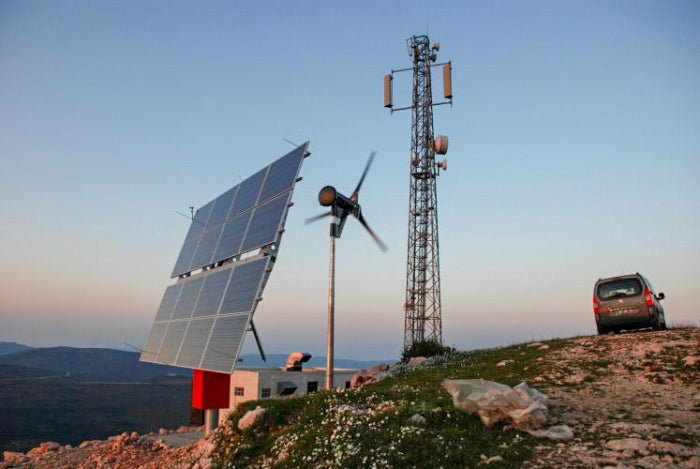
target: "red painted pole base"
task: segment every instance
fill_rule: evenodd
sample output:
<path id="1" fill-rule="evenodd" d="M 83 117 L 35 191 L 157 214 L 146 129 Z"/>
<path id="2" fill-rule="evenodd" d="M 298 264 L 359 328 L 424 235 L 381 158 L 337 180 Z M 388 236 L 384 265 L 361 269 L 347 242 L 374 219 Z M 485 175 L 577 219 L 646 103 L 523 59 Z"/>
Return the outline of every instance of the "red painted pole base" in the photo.
<path id="1" fill-rule="evenodd" d="M 230 389 L 230 375 L 202 370 L 194 370 L 193 374 L 192 395 L 192 407 L 203 410 L 210 409 L 225 409 L 229 407 Z"/>

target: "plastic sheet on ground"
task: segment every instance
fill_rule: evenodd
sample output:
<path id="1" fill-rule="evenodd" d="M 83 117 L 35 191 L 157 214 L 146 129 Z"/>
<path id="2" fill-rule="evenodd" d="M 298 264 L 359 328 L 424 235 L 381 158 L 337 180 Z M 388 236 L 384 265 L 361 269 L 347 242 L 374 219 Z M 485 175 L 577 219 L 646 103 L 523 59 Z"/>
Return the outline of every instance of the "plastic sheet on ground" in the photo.
<path id="1" fill-rule="evenodd" d="M 560 440 L 565 440 L 573 438 L 573 433 L 569 427 L 564 425 L 542 429 L 546 424 L 548 399 L 546 395 L 528 386 L 524 382 L 512 388 L 506 385 L 481 379 L 469 379 L 467 380 L 443 380 L 443 386 L 452 396 L 455 408 L 471 413 L 478 414 L 485 425 L 490 427 L 497 423 L 502 422 L 520 430 L 526 431 L 536 437 Z"/>

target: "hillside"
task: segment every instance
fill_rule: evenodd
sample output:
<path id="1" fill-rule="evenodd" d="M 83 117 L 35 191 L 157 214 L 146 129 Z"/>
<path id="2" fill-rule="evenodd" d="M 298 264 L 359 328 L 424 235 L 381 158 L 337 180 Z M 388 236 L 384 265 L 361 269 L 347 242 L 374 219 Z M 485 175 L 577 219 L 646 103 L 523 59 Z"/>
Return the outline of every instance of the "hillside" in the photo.
<path id="1" fill-rule="evenodd" d="M 569 467 L 639 467 L 696 468 L 700 466 L 700 398 L 699 329 L 682 329 L 663 332 L 644 332 L 566 339 L 515 345 L 503 348 L 450 354 L 438 357 L 416 367 L 394 366 L 391 378 L 360 389 L 323 392 L 301 398 L 246 402 L 213 437 L 179 449 L 169 449 L 138 435 L 124 435 L 115 440 L 85 445 L 81 448 L 43 447 L 30 456 L 9 454 L 5 467 L 12 467 L 11 461 L 56 467 L 93 467 L 107 461 L 114 466 L 171 467 L 214 466 L 235 467 L 515 467 L 538 468 Z M 478 417 L 455 409 L 441 382 L 445 379 L 481 378 L 511 385 L 524 381 L 549 396 L 548 424 L 565 424 L 573 429 L 573 438 L 565 441 L 539 439 L 499 423 L 488 429 Z M 259 405 L 267 410 L 262 419 L 247 431 L 239 431 L 236 425 L 241 415 Z"/>
<path id="2" fill-rule="evenodd" d="M 47 370 L 79 380 L 88 381 L 120 381 L 135 382 L 148 381 L 162 375 L 172 374 L 184 376 L 191 376 L 191 370 L 154 364 L 140 362 L 138 353 L 111 349 L 97 348 L 51 347 L 29 349 L 15 353 L 0 355 L 0 364 Z"/>
<path id="3" fill-rule="evenodd" d="M 33 348 L 28 346 L 14 342 L 0 342 L 0 355 L 10 354 L 24 351 Z"/>

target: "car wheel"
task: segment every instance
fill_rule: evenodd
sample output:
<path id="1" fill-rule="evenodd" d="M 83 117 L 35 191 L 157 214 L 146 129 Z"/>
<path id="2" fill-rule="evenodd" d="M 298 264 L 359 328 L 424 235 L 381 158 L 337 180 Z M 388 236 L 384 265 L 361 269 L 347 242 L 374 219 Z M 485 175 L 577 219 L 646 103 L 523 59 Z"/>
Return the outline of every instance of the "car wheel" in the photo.
<path id="1" fill-rule="evenodd" d="M 653 320 L 652 325 L 652 329 L 655 331 L 659 331 L 663 330 L 661 321 L 660 320 L 658 311 L 656 311 Z"/>
<path id="2" fill-rule="evenodd" d="M 603 335 L 609 332 L 606 327 L 601 325 L 600 325 L 596 324 L 598 335 Z"/>

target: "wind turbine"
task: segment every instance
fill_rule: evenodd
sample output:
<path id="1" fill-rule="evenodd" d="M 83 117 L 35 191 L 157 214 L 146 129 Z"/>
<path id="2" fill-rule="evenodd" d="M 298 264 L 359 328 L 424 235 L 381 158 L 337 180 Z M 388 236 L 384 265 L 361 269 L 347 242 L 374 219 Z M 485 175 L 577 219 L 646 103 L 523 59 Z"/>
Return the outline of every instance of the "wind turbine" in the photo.
<path id="1" fill-rule="evenodd" d="M 367 231 L 383 252 L 387 250 L 386 246 L 368 225 L 362 213 L 361 207 L 358 202 L 360 189 L 377 152 L 372 152 L 370 156 L 360 179 L 353 193 L 348 197 L 340 193 L 333 186 L 325 186 L 320 190 L 318 198 L 321 205 L 325 207 L 330 207 L 330 211 L 305 220 L 307 224 L 321 219 L 330 216 L 330 261 L 328 307 L 327 359 L 326 364 L 326 390 L 331 390 L 333 386 L 334 358 L 334 313 L 335 291 L 335 239 L 340 238 L 348 216 L 353 215 Z"/>

